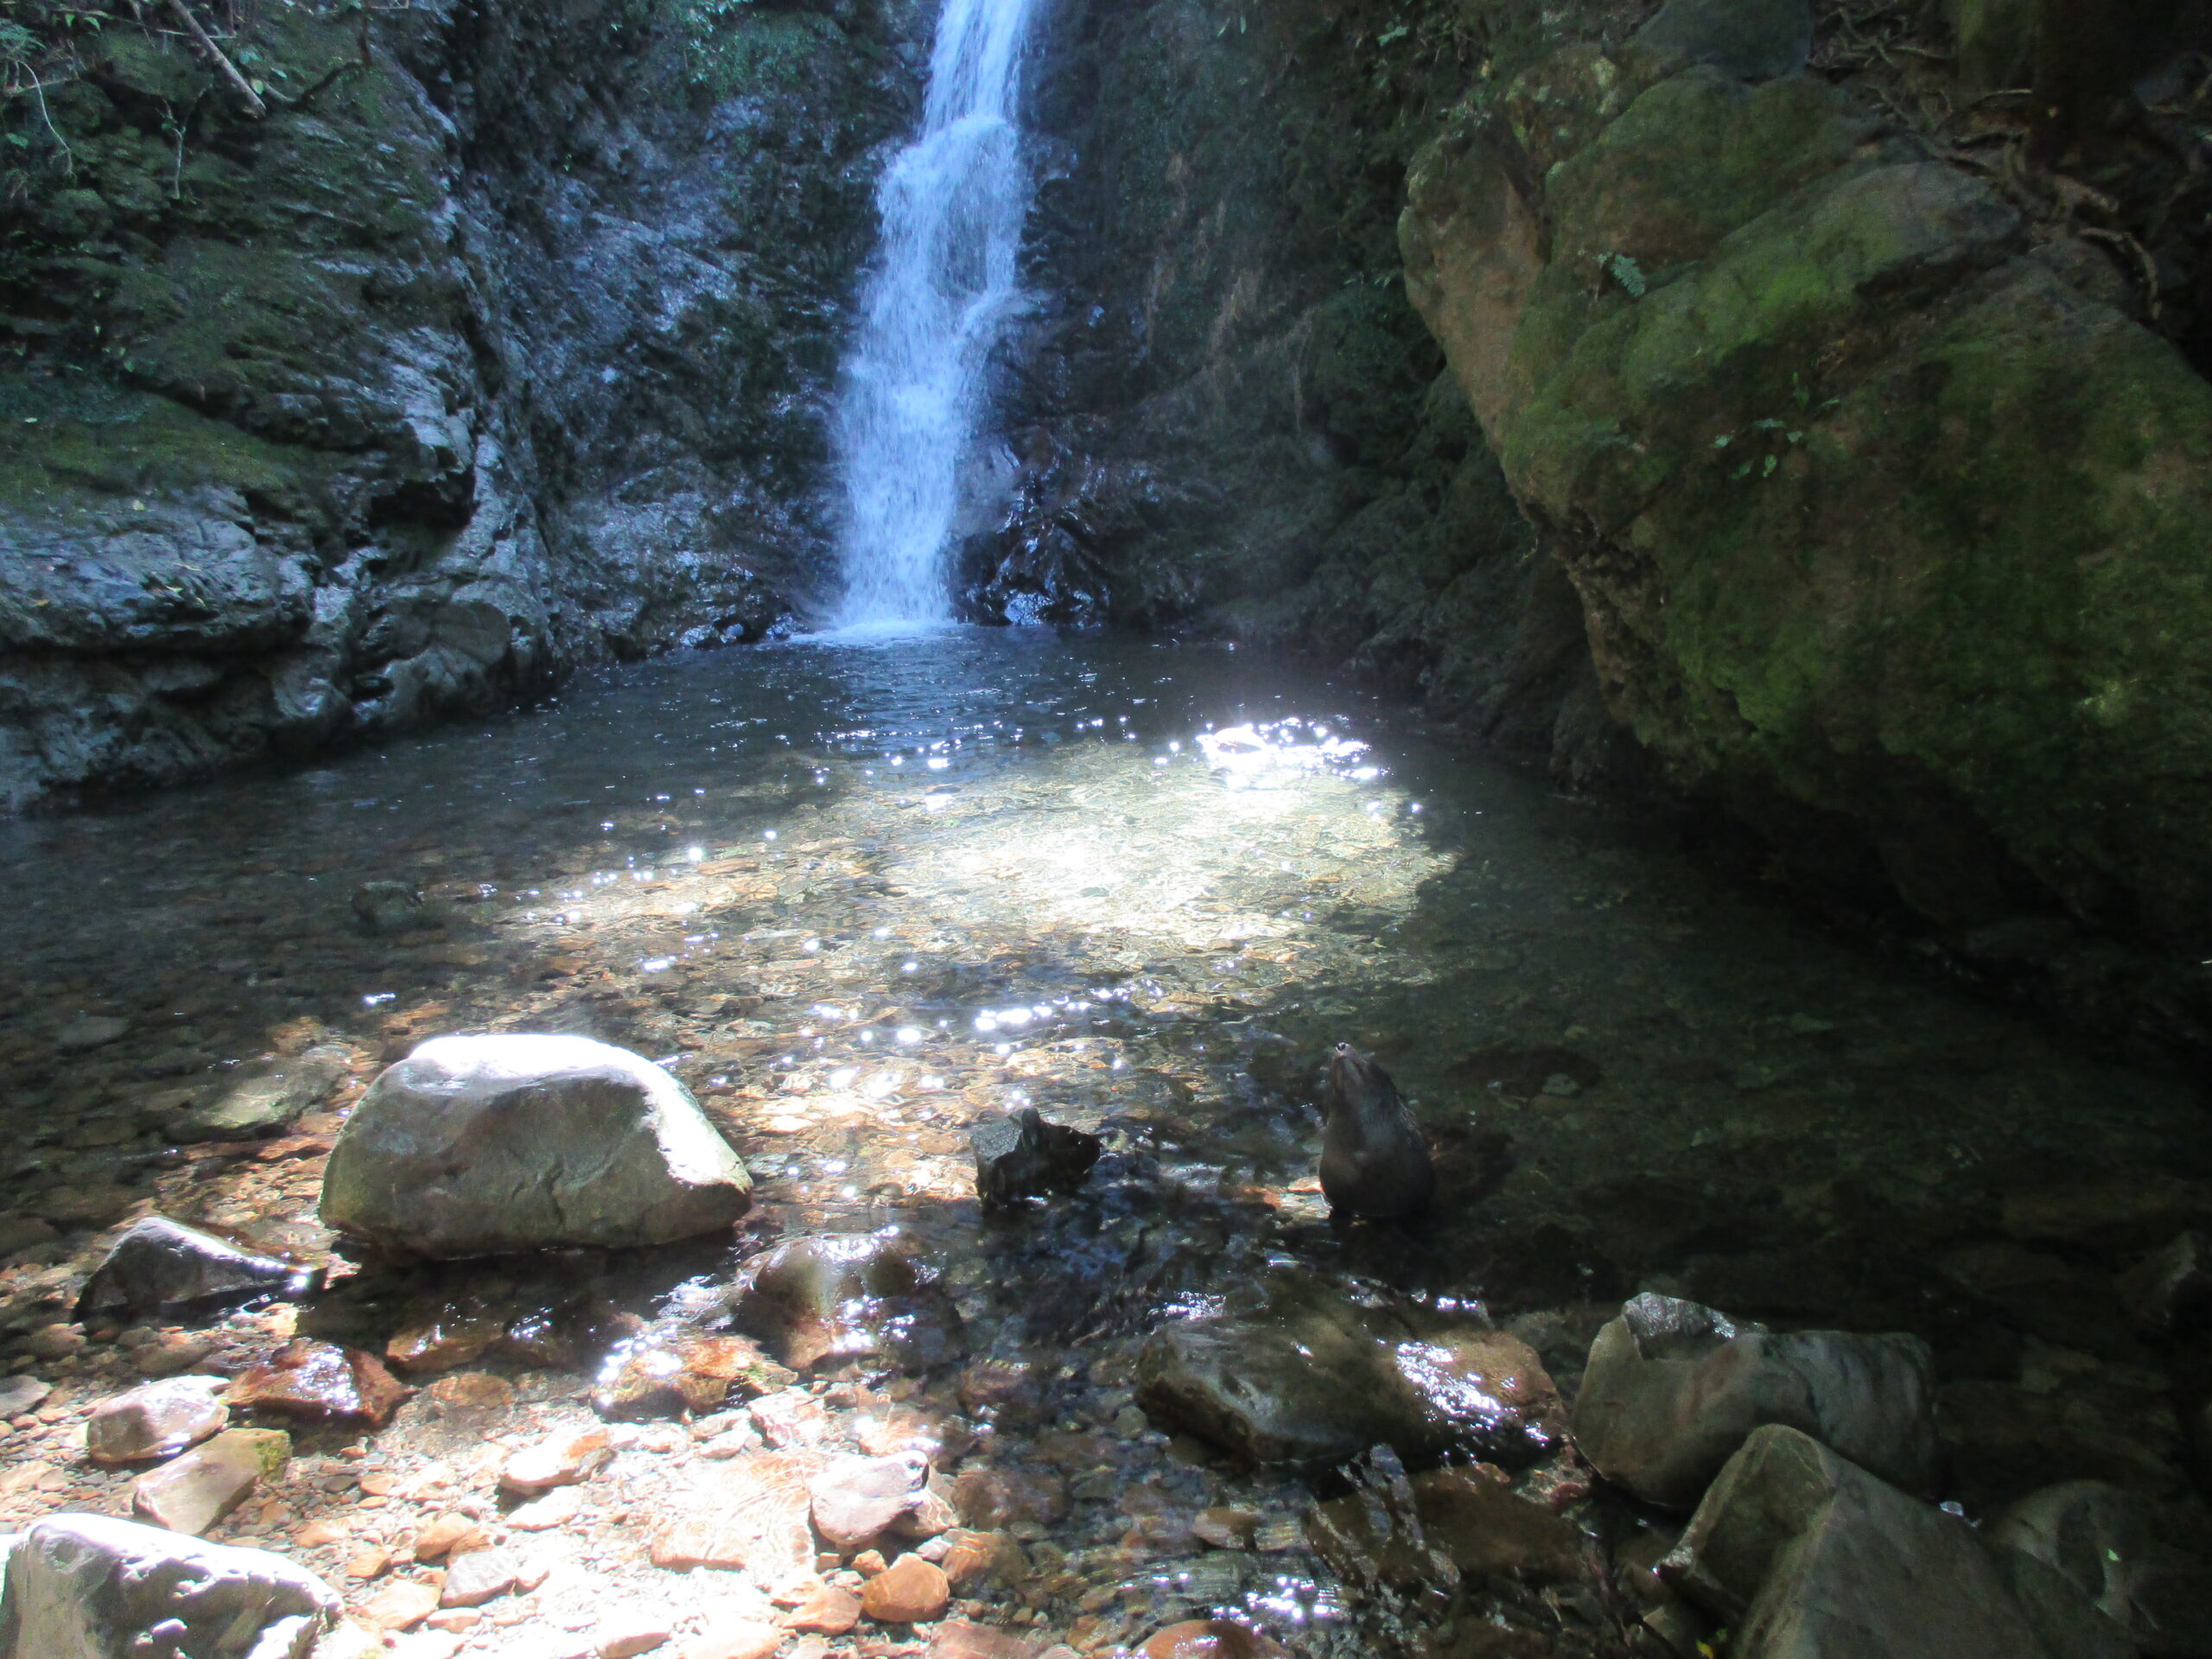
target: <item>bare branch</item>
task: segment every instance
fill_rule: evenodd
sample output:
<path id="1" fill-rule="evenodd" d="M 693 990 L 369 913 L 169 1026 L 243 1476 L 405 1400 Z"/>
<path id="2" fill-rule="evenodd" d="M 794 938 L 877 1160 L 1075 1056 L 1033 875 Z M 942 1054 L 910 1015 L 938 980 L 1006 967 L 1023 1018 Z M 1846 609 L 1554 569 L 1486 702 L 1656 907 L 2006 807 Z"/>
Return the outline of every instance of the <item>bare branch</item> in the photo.
<path id="1" fill-rule="evenodd" d="M 248 81 L 210 36 L 184 0 L 169 0 L 169 6 L 186 28 L 202 53 L 237 92 L 245 104 L 248 113 L 257 119 L 266 117 L 267 106 Z"/>

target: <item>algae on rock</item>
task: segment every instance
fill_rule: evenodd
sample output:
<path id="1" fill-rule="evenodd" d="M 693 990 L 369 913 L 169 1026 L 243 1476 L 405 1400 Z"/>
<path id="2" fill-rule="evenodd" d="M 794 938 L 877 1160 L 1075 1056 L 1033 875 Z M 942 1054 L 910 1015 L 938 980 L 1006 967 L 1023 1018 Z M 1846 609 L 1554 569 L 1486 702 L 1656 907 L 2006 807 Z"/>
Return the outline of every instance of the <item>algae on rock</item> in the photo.
<path id="1" fill-rule="evenodd" d="M 1415 164 L 1401 231 L 1410 288 L 1497 450 L 1515 495 L 1577 587 L 1607 702 L 1683 791 L 1717 798 L 1819 877 L 1884 883 L 1954 939 L 2050 911 L 2171 954 L 2212 932 L 2205 839 L 2212 817 L 2212 620 L 2202 529 L 2212 510 L 2212 390 L 2165 341 L 2031 261 L 2018 215 L 1989 188 L 1811 76 L 1748 86 L 1698 67 L 1640 86 L 1637 67 L 1577 49 L 1530 72 L 1489 109 L 1476 105 Z M 1558 153 L 1524 143 L 1505 118 L 1540 84 L 1573 112 L 1541 128 Z M 1640 297 L 1603 276 L 1607 257 L 1631 258 L 1648 278 Z M 2201 1032 L 2204 1012 L 2186 995 L 2160 1018 Z"/>

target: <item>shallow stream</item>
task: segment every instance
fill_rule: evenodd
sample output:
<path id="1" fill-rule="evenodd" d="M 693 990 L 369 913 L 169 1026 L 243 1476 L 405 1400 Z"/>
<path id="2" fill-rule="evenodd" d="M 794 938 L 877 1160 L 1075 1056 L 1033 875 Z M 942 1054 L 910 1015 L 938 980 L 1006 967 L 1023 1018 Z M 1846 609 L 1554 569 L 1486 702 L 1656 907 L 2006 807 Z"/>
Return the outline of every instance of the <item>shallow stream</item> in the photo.
<path id="1" fill-rule="evenodd" d="M 70 1293 L 103 1228 L 149 1203 L 277 1249 L 326 1251 L 314 1212 L 321 1151 L 367 1077 L 423 1037 L 454 1031 L 578 1031 L 638 1050 L 682 1076 L 747 1160 L 759 1185 L 740 1251 L 799 1231 L 899 1230 L 958 1312 L 958 1338 L 936 1373 L 833 1397 L 835 1418 L 934 1402 L 989 1466 L 1033 1476 L 1054 1495 L 1012 1522 L 1027 1575 L 973 1596 L 983 1618 L 1101 1651 L 1179 1617 L 1236 1609 L 1303 1652 L 1370 1650 L 1372 1615 L 1306 1551 L 1301 1484 L 1219 1461 L 1129 1411 L 1135 1346 L 1159 1321 L 1221 1304 L 1272 1274 L 1480 1307 L 1529 1339 L 1569 1390 L 1594 1327 L 1637 1288 L 1660 1287 L 1777 1325 L 1916 1331 L 1936 1347 L 1956 1497 L 1971 1512 L 2075 1473 L 2171 1492 L 2184 1484 L 2186 1378 L 2120 1311 L 2112 1275 L 2203 1211 L 2212 1123 L 2184 1086 L 2102 1063 L 2037 1025 L 1827 935 L 1769 897 L 1713 878 L 1634 814 L 1573 800 L 1367 701 L 1224 647 L 950 630 L 920 637 L 808 641 L 680 659 L 577 683 L 550 707 L 306 768 L 0 828 L 12 881 L 0 925 L 0 1099 L 10 1159 L 7 1307 L 17 1324 Z M 383 1436 L 306 1436 L 291 1485 L 223 1533 L 286 1546 L 325 1569 L 418 1507 L 487 1491 L 472 1452 L 582 1414 L 583 1375 L 498 1363 L 517 1388 L 512 1414 L 454 1439 L 411 1404 Z M 498 1608 L 448 1651 L 552 1655 L 612 1604 L 667 1605 L 697 1629 L 741 1577 L 652 1567 L 644 1529 L 684 1497 L 683 1437 L 652 1425 L 632 1434 L 608 1499 L 543 1544 L 573 1570 Z M 1332 1227 L 1313 1178 L 1319 1072 L 1336 1040 L 1376 1052 L 1433 1134 L 1446 1179 L 1438 1214 L 1411 1231 Z M 1081 1193 L 1008 1220 L 978 1211 L 966 1128 L 1023 1102 L 1106 1137 L 1109 1151 Z M 178 1128 L 239 1071 L 331 1041 L 352 1046 L 353 1077 L 289 1138 L 253 1147 L 182 1142 Z M 223 1328 L 234 1344 L 321 1327 L 381 1346 L 404 1299 L 368 1276 Z M 16 1428 L 0 1452 L 55 1471 L 0 1495 L 0 1524 L 64 1505 L 118 1506 L 122 1482 L 67 1462 L 50 1424 Z M 1560 1651 L 1610 1650 L 1619 1611 L 1573 1586 L 1472 1611 Z M 713 1251 L 593 1266 L 604 1294 L 650 1320 L 682 1282 L 724 1268 Z M 289 1546 L 300 1525 L 396 1471 L 344 1545 Z M 448 1272 L 438 1294 L 543 1295 L 545 1285 L 499 1264 Z M 372 880 L 420 888 L 408 926 L 372 929 L 351 901 Z M 102 1387 L 99 1345 L 39 1369 L 68 1401 Z M 1245 1548 L 1217 1548 L 1189 1523 L 1209 1508 L 1256 1516 Z"/>

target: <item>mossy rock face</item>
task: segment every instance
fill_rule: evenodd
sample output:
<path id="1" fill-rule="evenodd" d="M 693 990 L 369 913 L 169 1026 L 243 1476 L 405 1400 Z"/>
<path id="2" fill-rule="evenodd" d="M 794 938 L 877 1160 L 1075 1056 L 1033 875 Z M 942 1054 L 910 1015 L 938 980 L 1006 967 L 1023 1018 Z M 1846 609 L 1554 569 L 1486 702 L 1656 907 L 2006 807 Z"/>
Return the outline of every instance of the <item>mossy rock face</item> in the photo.
<path id="1" fill-rule="evenodd" d="M 1514 187 L 1482 145 L 1433 151 L 1403 231 L 1412 288 L 1498 444 L 1510 485 L 1577 584 L 1609 702 L 1685 787 L 1855 825 L 1904 900 L 1945 926 L 1967 930 L 2047 906 L 2162 947 L 2195 950 L 2212 925 L 2212 390 L 2164 341 L 2031 262 L 2015 213 L 1976 178 L 1883 136 L 1829 88 L 1800 78 L 1748 88 L 1699 68 L 1654 85 L 1550 171 L 1541 205 L 1553 228 L 1546 258 L 1510 288 L 1510 346 L 1471 334 L 1459 294 L 1499 269 L 1463 206 Z"/>
<path id="2" fill-rule="evenodd" d="M 77 790 L 151 783 L 480 709 L 533 693 L 575 663 L 757 637 L 816 582 L 827 542 L 818 513 L 840 309 L 870 239 L 875 148 L 908 118 L 917 79 L 900 52 L 925 21 L 911 0 L 805 12 L 706 0 L 394 8 L 372 13 L 365 60 L 359 10 L 308 0 L 256 11 L 230 43 L 269 106 L 251 120 L 185 46 L 124 21 L 82 39 L 82 72 L 47 89 L 51 129 L 20 99 L 0 122 L 16 158 L 0 259 L 0 808 Z"/>

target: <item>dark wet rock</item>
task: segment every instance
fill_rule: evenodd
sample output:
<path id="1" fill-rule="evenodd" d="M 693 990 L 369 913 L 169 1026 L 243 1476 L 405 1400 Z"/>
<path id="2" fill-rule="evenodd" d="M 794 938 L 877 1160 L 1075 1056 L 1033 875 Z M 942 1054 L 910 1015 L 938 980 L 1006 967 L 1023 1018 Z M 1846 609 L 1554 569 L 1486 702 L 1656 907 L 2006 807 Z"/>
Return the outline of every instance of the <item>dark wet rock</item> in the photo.
<path id="1" fill-rule="evenodd" d="M 1810 0 L 1669 0 L 1632 38 L 1630 52 L 1668 70 L 1706 63 L 1742 80 L 1772 79 L 1795 73 L 1805 67 L 1813 44 L 1814 10 Z"/>
<path id="2" fill-rule="evenodd" d="M 279 1474 L 291 1456 L 291 1437 L 283 1431 L 238 1428 L 227 1429 L 137 1478 L 131 1489 L 132 1510 L 139 1518 L 181 1533 L 199 1535 L 241 1503 L 263 1479 Z"/>
<path id="3" fill-rule="evenodd" d="M 1630 1301 L 1594 1341 L 1574 1408 L 1574 1435 L 1582 1453 L 1600 1473 L 1649 1503 L 1689 1508 L 1750 1433 L 1763 1424 L 1783 1424 L 1808 1433 L 1860 1465 L 1913 1491 L 1931 1491 L 1938 1470 L 1932 1360 L 1924 1343 L 1907 1335 L 1865 1336 L 1825 1331 L 1777 1336 L 1755 1325 L 1737 1325 L 1707 1307 L 1648 1293 Z"/>
<path id="4" fill-rule="evenodd" d="M 377 1077 L 342 1130 L 326 1167 L 320 1215 L 333 1229 L 386 1249 L 440 1258 L 492 1255 L 573 1245 L 634 1246 L 665 1243 L 728 1228 L 750 1205 L 750 1182 L 741 1162 L 676 1078 L 634 1054 L 585 1038 L 543 1034 L 435 1038 Z"/>
<path id="5" fill-rule="evenodd" d="M 544 1369 L 578 1369 L 585 1363 L 588 1356 L 604 1350 L 617 1313 L 602 1303 L 583 1300 L 535 1309 L 508 1319 L 500 1344 L 503 1351 L 520 1363 Z"/>
<path id="6" fill-rule="evenodd" d="M 811 1514 L 815 1527 L 832 1548 L 848 1555 L 870 1544 L 914 1509 L 925 1495 L 929 1464 L 918 1455 L 902 1457 L 834 1457 L 810 1481 Z"/>
<path id="7" fill-rule="evenodd" d="M 452 1370 L 474 1363 L 504 1341 L 507 1324 L 487 1305 L 476 1301 L 448 1302 L 409 1309 L 401 1329 L 386 1340 L 384 1357 L 387 1362 L 413 1374 Z"/>
<path id="8" fill-rule="evenodd" d="M 0 1659 L 150 1659 L 149 1632 L 168 1638 L 166 1651 L 216 1659 L 307 1659 L 321 1636 L 335 1624 L 340 1611 L 340 1598 L 316 1576 L 270 1552 L 202 1541 L 156 1527 L 92 1515 L 63 1515 L 37 1522 L 15 1541 L 7 1559 L 7 1594 L 0 1607 Z"/>
<path id="9" fill-rule="evenodd" d="M 965 1524 L 985 1534 L 1022 1522 L 1049 1523 L 1065 1516 L 1069 1501 L 1066 1483 L 1055 1476 L 1004 1468 L 970 1468 L 963 1471 L 953 1484 L 952 1503 Z"/>
<path id="10" fill-rule="evenodd" d="M 226 1426 L 230 1411 L 219 1396 L 229 1383 L 224 1377 L 178 1376 L 141 1385 L 98 1404 L 86 1421 L 85 1436 L 87 1456 L 96 1463 L 111 1465 L 168 1458 L 216 1434 Z"/>
<path id="11" fill-rule="evenodd" d="M 1794 1428 L 1770 1423 L 1753 1431 L 1712 1485 L 1661 1571 L 1735 1633 L 1730 1651 L 1748 1659 L 1817 1655 L 1846 1659 L 2040 1659 L 2045 1649 L 1969 1524 L 1899 1491 Z"/>
<path id="12" fill-rule="evenodd" d="M 231 1141 L 267 1137 L 281 1134 L 328 1093 L 351 1071 L 352 1053 L 341 1045 L 327 1044 L 313 1046 L 296 1057 L 279 1061 L 261 1075 L 247 1077 L 232 1085 L 217 1102 L 189 1116 L 184 1126 L 185 1139 Z"/>
<path id="13" fill-rule="evenodd" d="M 2117 1287 L 2123 1302 L 2140 1331 L 2159 1336 L 2202 1322 L 2212 1310 L 2212 1243 L 2204 1233 L 2192 1230 L 2177 1235 L 2122 1275 Z"/>
<path id="14" fill-rule="evenodd" d="M 349 897 L 349 907 L 359 927 L 371 934 L 392 935 L 425 924 L 432 918 L 421 892 L 410 884 L 389 880 L 368 881 L 357 887 Z"/>
<path id="15" fill-rule="evenodd" d="M 950 1356 L 956 1344 L 957 1319 L 936 1287 L 896 1238 L 872 1234 L 811 1236 L 789 1240 L 746 1263 L 731 1296 L 738 1328 L 759 1338 L 781 1363 L 802 1373 L 850 1363 L 894 1364 L 913 1371 L 927 1369 Z"/>
<path id="16" fill-rule="evenodd" d="M 1426 1209 L 1435 1192 L 1435 1173 L 1419 1127 L 1389 1076 L 1372 1057 L 1339 1042 L 1332 1058 L 1324 1098 L 1324 1128 L 1319 1179 L 1333 1210 L 1347 1215 L 1376 1218 L 1403 1217 Z"/>
<path id="17" fill-rule="evenodd" d="M 442 1376 L 423 1390 L 419 1399 L 431 1416 L 467 1427 L 480 1427 L 500 1421 L 513 1407 L 518 1395 L 512 1383 L 493 1373 L 461 1371 Z"/>
<path id="18" fill-rule="evenodd" d="M 250 1252 L 221 1237 L 157 1215 L 143 1217 L 122 1236 L 86 1283 L 76 1306 L 82 1319 L 116 1315 L 130 1316 L 208 1308 L 266 1297 L 297 1298 L 320 1284 L 321 1273 L 295 1263 Z"/>
<path id="19" fill-rule="evenodd" d="M 370 1353 L 301 1337 L 283 1345 L 270 1360 L 244 1371 L 231 1385 L 229 1401 L 234 1407 L 264 1411 L 310 1422 L 362 1423 L 381 1428 L 410 1393 Z"/>
<path id="20" fill-rule="evenodd" d="M 1024 1107 L 1014 1112 L 979 1122 L 969 1131 L 978 1197 L 988 1205 L 1010 1206 L 1027 1198 L 1072 1192 L 1078 1188 L 1102 1153 L 1100 1138 L 1069 1126 L 1048 1122 L 1034 1107 Z"/>
<path id="21" fill-rule="evenodd" d="M 1549 1378 L 1528 1345 L 1500 1331 L 1437 1322 L 1412 1313 L 1359 1306 L 1318 1287 L 1285 1280 L 1272 1283 L 1263 1306 L 1165 1325 L 1146 1340 L 1137 1367 L 1137 1401 L 1149 1417 L 1259 1462 L 1332 1465 L 1381 1443 L 1409 1458 L 1456 1452 L 1517 1466 L 1535 1461 L 1565 1437 L 1564 1414 Z"/>
<path id="22" fill-rule="evenodd" d="M 1485 1466 L 1427 1471 L 1410 1478 L 1416 1513 L 1427 1536 L 1464 1574 L 1479 1577 L 1503 1576 L 1540 1581 L 1567 1581 L 1583 1572 L 1583 1539 L 1577 1528 L 1550 1509 L 1516 1494 L 1502 1471 Z"/>
<path id="23" fill-rule="evenodd" d="M 2147 1656 L 2197 1656 L 2212 1650 L 2212 1518 L 2196 1505 L 2164 1503 L 2099 1481 L 2070 1481 L 2044 1488 L 2013 1503 L 1990 1524 L 1991 1543 L 2030 1557 L 2060 1574 Z"/>
<path id="24" fill-rule="evenodd" d="M 718 1409 L 733 1396 L 755 1398 L 791 1385 L 796 1374 L 768 1357 L 755 1342 L 745 1337 L 648 1332 L 619 1344 L 605 1363 L 592 1396 L 593 1408 L 601 1415 L 612 1419 L 706 1414 Z"/>
<path id="25" fill-rule="evenodd" d="M 1407 1478 L 1393 1469 L 1388 1478 L 1362 1482 L 1349 1494 L 1317 1503 L 1306 1518 L 1306 1535 L 1319 1554 L 1348 1582 L 1414 1592 L 1433 1585 L 1446 1589 L 1456 1578 L 1477 1580 L 1501 1578 L 1544 1583 L 1572 1581 L 1584 1573 L 1582 1536 L 1571 1522 L 1516 1493 L 1504 1472 L 1489 1465 L 1430 1470 Z"/>

